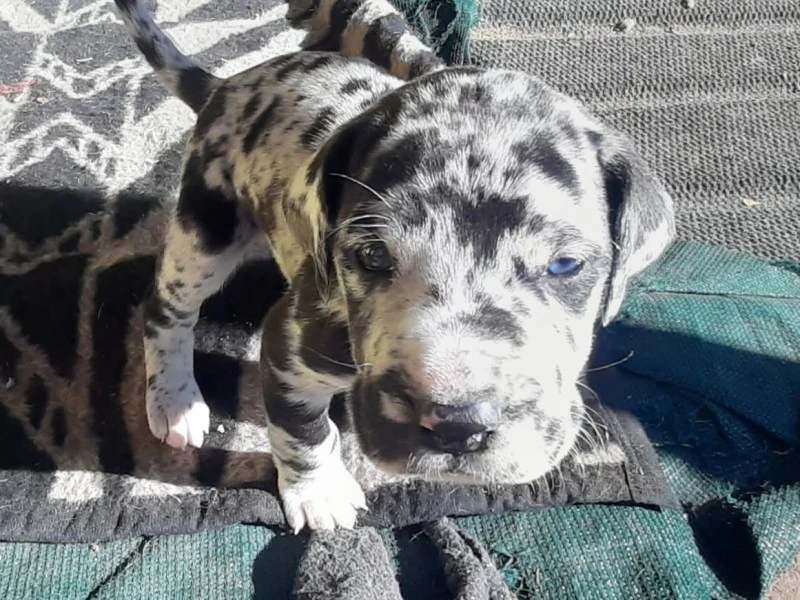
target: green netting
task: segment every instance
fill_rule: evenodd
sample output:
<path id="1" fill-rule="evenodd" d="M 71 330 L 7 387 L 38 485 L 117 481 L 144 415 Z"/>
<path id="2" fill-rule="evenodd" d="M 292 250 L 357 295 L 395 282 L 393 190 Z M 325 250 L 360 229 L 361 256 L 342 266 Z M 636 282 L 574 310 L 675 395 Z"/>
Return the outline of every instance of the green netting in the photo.
<path id="1" fill-rule="evenodd" d="M 448 62 L 454 64 L 463 64 L 469 62 L 469 48 L 471 31 L 477 25 L 480 11 L 479 4 L 476 0 L 445 0 L 441 1 L 421 0 L 395 0 L 394 4 L 404 13 L 414 29 L 425 43 L 429 45 Z"/>
<path id="2" fill-rule="evenodd" d="M 626 359 L 608 372 L 619 403 L 638 415 L 656 446 L 665 472 L 685 511 L 660 511 L 624 506 L 575 506 L 518 514 L 463 518 L 455 522 L 489 547 L 507 582 L 520 598 L 654 599 L 765 597 L 769 587 L 800 551 L 800 461 L 797 453 L 800 413 L 800 281 L 794 265 L 776 266 L 720 248 L 688 243 L 677 245 L 660 264 L 637 282 L 625 306 L 622 318 L 600 341 L 602 360 Z M 276 534 L 265 528 L 238 526 L 215 532 L 108 543 L 95 546 L 71 545 L 0 544 L 0 597 L 9 599 L 136 598 L 287 598 L 305 543 L 302 538 Z M 448 598 L 436 550 L 416 529 L 382 533 L 406 598 Z"/>

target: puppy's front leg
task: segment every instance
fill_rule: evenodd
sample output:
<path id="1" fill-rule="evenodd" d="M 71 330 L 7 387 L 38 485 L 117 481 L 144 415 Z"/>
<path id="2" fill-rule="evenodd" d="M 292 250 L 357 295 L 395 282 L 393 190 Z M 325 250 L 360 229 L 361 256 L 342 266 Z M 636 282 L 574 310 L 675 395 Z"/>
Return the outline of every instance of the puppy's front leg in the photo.
<path id="1" fill-rule="evenodd" d="M 219 290 L 238 265 L 244 260 L 247 248 L 253 239 L 255 230 L 251 220 L 238 204 L 237 199 L 220 188 L 207 185 L 202 170 L 190 159 L 185 172 L 176 212 L 171 220 L 159 262 L 153 289 L 144 304 L 143 316 L 145 328 L 144 345 L 147 378 L 146 409 L 151 433 L 172 447 L 201 446 L 209 427 L 209 410 L 196 383 L 193 364 L 194 330 L 202 303 Z"/>
<path id="2" fill-rule="evenodd" d="M 291 316 L 292 293 L 285 296 L 271 311 L 265 323 L 262 357 L 262 372 L 270 441 L 278 474 L 279 490 L 289 526 L 297 533 L 306 526 L 313 529 L 353 528 L 358 509 L 366 509 L 363 491 L 342 462 L 339 430 L 327 415 L 332 395 L 342 390 L 342 383 L 347 378 L 315 373 L 304 364 L 297 349 L 298 337 L 292 333 L 299 329 Z"/>

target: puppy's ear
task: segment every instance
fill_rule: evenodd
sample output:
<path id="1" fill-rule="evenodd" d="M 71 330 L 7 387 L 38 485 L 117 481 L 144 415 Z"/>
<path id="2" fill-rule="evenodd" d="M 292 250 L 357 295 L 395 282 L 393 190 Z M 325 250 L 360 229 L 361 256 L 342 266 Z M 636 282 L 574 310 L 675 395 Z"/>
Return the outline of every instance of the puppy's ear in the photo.
<path id="1" fill-rule="evenodd" d="M 665 188 L 633 146 L 632 142 L 624 135 L 612 131 L 603 135 L 600 140 L 599 159 L 604 172 L 606 196 L 609 208 L 609 219 L 614 250 L 614 258 L 610 283 L 607 291 L 602 324 L 607 325 L 616 317 L 624 300 L 629 280 L 657 259 L 669 245 L 675 235 L 674 217 L 672 200 Z"/>
<path id="2" fill-rule="evenodd" d="M 285 211 L 287 226 L 306 253 L 313 257 L 319 276 L 326 278 L 330 268 L 329 235 L 335 225 L 341 206 L 343 189 L 350 162 L 354 132 L 350 127 L 333 134 L 313 155 L 304 169 L 300 169 L 285 203 Z"/>

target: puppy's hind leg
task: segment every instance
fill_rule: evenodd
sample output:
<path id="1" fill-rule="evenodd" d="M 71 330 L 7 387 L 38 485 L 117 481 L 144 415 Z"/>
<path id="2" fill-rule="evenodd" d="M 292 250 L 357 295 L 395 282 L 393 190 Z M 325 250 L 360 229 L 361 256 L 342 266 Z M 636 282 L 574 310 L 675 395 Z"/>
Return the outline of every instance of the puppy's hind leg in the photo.
<path id="1" fill-rule="evenodd" d="M 146 406 L 150 430 L 157 438 L 174 447 L 201 446 L 209 427 L 209 411 L 195 380 L 193 368 L 194 330 L 203 301 L 218 291 L 244 258 L 255 237 L 256 229 L 248 212 L 237 202 L 232 189 L 208 185 L 201 170 L 194 167 L 191 159 L 185 170 L 177 210 L 168 228 L 165 246 L 161 255 L 153 291 L 144 306 L 145 339 L 144 344 L 147 377 Z"/>

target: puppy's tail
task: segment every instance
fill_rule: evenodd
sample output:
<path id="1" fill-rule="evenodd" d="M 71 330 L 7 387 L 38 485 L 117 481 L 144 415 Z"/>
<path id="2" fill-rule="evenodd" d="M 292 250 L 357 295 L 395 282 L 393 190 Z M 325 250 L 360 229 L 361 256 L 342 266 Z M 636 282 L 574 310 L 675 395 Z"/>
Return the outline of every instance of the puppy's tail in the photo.
<path id="1" fill-rule="evenodd" d="M 162 84 L 197 113 L 201 110 L 221 80 L 215 77 L 181 52 L 153 20 L 143 5 L 142 0 L 115 0 L 116 7 L 128 30 L 140 50 L 157 75 Z"/>
<path id="2" fill-rule="evenodd" d="M 304 49 L 337 52 L 346 56 L 356 56 L 365 58 L 400 79 L 408 80 L 445 67 L 445 63 L 416 36 L 399 11 L 387 0 L 286 0 L 288 7 L 287 18 L 293 27 L 305 30 L 307 34 L 301 45 Z"/>

